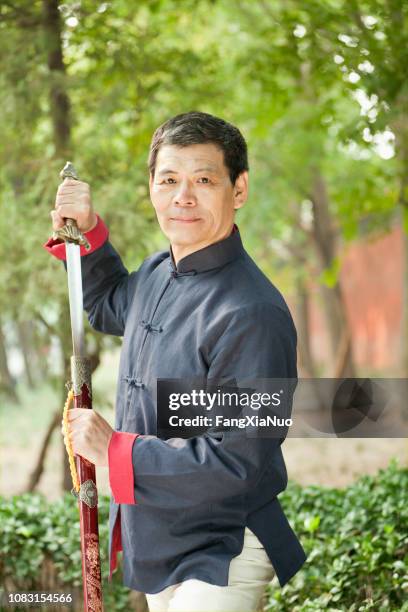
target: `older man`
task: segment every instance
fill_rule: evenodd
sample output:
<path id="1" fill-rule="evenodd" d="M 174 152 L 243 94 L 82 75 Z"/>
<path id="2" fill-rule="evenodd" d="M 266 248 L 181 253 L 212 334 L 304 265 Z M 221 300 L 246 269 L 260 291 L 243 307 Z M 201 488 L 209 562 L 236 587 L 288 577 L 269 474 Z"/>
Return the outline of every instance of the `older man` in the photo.
<path id="1" fill-rule="evenodd" d="M 240 130 L 221 119 L 202 112 L 190 112 L 171 118 L 154 132 L 149 155 L 150 195 L 161 229 L 170 242 L 170 249 L 149 256 L 137 270 L 129 273 L 109 240 L 107 227 L 93 209 L 88 184 L 67 179 L 60 185 L 52 214 L 54 230 L 62 227 L 65 218 L 74 218 L 91 243 L 90 252 L 81 247 L 85 309 L 92 327 L 101 332 L 123 337 L 117 392 L 115 431 L 95 410 L 71 409 L 70 424 L 74 451 L 95 464 L 108 467 L 112 495 L 110 517 L 110 569 L 116 568 L 116 551 L 123 550 L 124 585 L 146 593 L 151 611 L 197 611 L 248 612 L 256 610 L 265 587 L 275 572 L 282 587 L 299 569 L 307 558 L 276 497 L 288 484 L 281 446 L 284 437 L 237 435 L 237 431 L 209 431 L 189 437 L 158 436 L 157 421 L 157 383 L 164 379 L 249 380 L 296 379 L 296 331 L 285 300 L 245 251 L 234 219 L 236 211 L 246 203 L 248 192 L 247 146 Z M 51 238 L 44 246 L 58 258 L 65 259 L 65 244 Z"/>

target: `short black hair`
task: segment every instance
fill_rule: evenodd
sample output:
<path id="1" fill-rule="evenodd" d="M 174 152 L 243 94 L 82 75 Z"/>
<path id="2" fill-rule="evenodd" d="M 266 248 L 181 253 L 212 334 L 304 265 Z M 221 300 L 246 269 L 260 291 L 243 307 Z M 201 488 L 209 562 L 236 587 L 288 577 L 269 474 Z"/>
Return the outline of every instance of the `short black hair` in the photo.
<path id="1" fill-rule="evenodd" d="M 148 159 L 149 173 L 154 176 L 158 151 L 162 145 L 176 145 L 182 147 L 197 144 L 213 143 L 223 151 L 225 167 L 227 167 L 232 184 L 234 185 L 237 178 L 242 172 L 249 169 L 248 162 L 247 145 L 245 140 L 238 128 L 218 117 L 199 111 L 192 111 L 174 116 L 158 127 L 153 134 Z"/>

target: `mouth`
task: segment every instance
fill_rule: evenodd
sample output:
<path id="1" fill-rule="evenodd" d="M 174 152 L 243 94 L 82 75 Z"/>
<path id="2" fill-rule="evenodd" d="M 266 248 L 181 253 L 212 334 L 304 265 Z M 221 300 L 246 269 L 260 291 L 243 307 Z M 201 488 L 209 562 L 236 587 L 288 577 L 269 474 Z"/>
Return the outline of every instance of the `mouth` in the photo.
<path id="1" fill-rule="evenodd" d="M 189 218 L 175 217 L 171 217 L 170 220 L 176 222 L 189 224 L 194 223 L 200 221 L 200 219 L 198 218 Z"/>

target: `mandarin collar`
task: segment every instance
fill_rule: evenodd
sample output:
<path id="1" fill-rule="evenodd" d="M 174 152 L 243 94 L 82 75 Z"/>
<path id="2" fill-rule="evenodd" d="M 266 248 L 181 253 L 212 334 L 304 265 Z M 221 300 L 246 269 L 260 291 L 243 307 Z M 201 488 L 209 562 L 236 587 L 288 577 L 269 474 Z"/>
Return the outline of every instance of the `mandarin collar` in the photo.
<path id="1" fill-rule="evenodd" d="M 170 267 L 172 272 L 178 274 L 194 274 L 214 269 L 219 268 L 243 255 L 244 249 L 238 228 L 235 223 L 231 234 L 227 237 L 220 241 L 198 250 L 180 259 L 177 266 L 175 264 L 171 247 L 169 248 L 170 258 Z"/>

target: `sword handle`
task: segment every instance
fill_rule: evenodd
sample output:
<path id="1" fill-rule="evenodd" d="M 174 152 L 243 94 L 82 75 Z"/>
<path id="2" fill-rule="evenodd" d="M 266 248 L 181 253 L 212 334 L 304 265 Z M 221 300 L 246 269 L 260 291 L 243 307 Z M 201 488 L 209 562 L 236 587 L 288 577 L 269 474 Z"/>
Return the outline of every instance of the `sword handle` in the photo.
<path id="1" fill-rule="evenodd" d="M 56 238 L 60 238 L 67 242 L 72 242 L 72 243 L 84 246 L 86 250 L 90 250 L 90 245 L 86 237 L 80 232 L 74 219 L 66 218 L 66 225 L 60 229 L 55 231 L 53 237 Z M 71 162 L 67 161 L 64 167 L 61 171 L 60 176 L 62 179 L 71 178 L 75 180 L 79 180 L 76 170 Z"/>
<path id="2" fill-rule="evenodd" d="M 67 178 L 71 178 L 75 180 L 79 180 L 77 173 L 73 165 L 70 161 L 67 161 L 64 167 L 60 172 L 60 177 L 63 179 Z M 76 226 L 76 222 L 75 220 L 70 218 L 66 218 L 66 225 L 71 226 Z"/>

